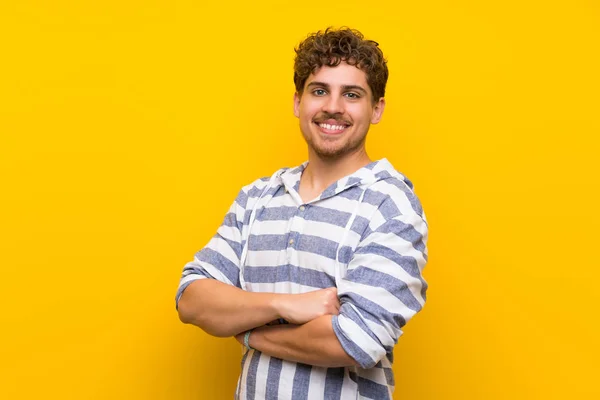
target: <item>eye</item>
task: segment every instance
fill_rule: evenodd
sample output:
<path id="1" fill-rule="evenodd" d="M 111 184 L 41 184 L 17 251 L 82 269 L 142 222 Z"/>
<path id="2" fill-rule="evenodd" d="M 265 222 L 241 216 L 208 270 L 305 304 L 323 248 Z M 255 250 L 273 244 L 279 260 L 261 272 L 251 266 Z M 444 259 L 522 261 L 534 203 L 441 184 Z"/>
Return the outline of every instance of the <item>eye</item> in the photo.
<path id="1" fill-rule="evenodd" d="M 317 96 L 324 96 L 326 93 L 327 92 L 323 89 L 315 89 L 312 93 Z"/>
<path id="2" fill-rule="evenodd" d="M 360 97 L 361 96 L 356 93 L 352 92 L 349 92 L 345 94 L 345 96 L 351 99 L 359 99 Z"/>

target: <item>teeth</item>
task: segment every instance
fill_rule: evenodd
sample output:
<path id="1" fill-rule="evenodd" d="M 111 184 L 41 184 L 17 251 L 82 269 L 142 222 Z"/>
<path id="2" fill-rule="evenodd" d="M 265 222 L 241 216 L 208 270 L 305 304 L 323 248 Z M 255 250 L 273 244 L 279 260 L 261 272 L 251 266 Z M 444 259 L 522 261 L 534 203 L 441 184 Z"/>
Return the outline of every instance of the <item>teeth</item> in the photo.
<path id="1" fill-rule="evenodd" d="M 330 130 L 341 130 L 345 129 L 345 126 L 339 125 L 333 125 L 322 123 L 323 124 L 319 124 L 322 128 Z"/>

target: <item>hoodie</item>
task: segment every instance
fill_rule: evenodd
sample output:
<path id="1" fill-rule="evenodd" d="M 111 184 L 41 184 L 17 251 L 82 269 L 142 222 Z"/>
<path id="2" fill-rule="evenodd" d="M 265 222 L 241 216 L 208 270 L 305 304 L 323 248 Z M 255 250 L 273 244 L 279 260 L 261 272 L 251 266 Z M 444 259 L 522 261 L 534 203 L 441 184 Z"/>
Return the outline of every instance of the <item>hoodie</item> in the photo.
<path id="1" fill-rule="evenodd" d="M 390 398 L 394 387 L 392 364 L 393 347 L 402 333 L 402 327 L 424 306 L 427 285 L 421 274 L 427 259 L 426 245 L 428 229 L 424 212 L 409 180 L 396 170 L 385 158 L 368 165 L 330 185 L 316 198 L 304 204 L 298 193 L 300 178 L 307 164 L 291 169 L 281 169 L 269 178 L 260 179 L 242 189 L 217 233 L 184 269 L 177 296 L 195 279 L 213 278 L 252 292 L 299 293 L 336 286 L 340 300 L 340 313 L 332 318 L 333 329 L 343 348 L 360 366 L 340 369 L 312 367 L 272 358 L 253 349 L 245 354 L 238 389 L 238 398 L 286 398 L 299 391 L 309 398 L 329 398 L 330 393 L 339 393 L 342 398 Z"/>

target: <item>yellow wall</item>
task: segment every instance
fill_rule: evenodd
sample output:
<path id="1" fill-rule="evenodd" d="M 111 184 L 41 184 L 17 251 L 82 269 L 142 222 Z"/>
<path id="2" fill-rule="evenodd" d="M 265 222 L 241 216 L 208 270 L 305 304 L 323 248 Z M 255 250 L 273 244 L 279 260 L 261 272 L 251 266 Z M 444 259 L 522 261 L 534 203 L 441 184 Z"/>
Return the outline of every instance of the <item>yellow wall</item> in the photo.
<path id="1" fill-rule="evenodd" d="M 3 1 L 0 6 L 0 322 L 0 399 L 230 399 L 239 369 L 239 347 L 231 340 L 213 338 L 177 320 L 173 298 L 183 264 L 212 236 L 239 187 L 280 167 L 300 164 L 307 155 L 292 110 L 292 48 L 309 32 L 331 25 L 350 25 L 379 41 L 388 58 L 391 72 L 384 121 L 371 131 L 369 149 L 372 158 L 387 157 L 415 183 L 430 220 L 429 303 L 409 325 L 396 351 L 397 399 L 600 399 L 599 257 L 598 168 L 600 68 L 600 7 L 596 1 L 412 1 L 274 2 L 220 2 L 204 7 L 201 1 L 62 1 Z"/>

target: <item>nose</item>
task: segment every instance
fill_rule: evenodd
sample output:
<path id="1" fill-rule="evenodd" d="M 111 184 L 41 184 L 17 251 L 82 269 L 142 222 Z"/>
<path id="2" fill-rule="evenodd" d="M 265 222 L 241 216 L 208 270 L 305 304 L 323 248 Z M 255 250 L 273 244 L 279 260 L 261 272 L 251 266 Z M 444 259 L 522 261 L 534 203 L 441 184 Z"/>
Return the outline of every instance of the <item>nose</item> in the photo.
<path id="1" fill-rule="evenodd" d="M 332 114 L 343 114 L 344 110 L 343 100 L 340 96 L 332 95 L 327 97 L 322 108 L 323 111 Z"/>

